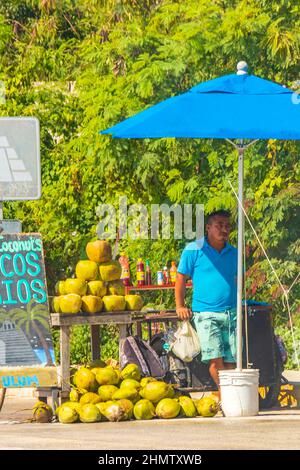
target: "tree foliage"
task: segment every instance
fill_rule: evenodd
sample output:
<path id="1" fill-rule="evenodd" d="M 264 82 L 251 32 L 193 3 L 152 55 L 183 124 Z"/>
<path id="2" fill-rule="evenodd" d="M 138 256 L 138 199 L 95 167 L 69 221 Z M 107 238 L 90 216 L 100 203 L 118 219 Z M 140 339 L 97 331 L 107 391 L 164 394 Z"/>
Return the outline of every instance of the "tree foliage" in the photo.
<path id="1" fill-rule="evenodd" d="M 97 222 L 96 209 L 99 204 L 108 202 L 118 206 L 119 196 L 126 195 L 129 203 L 204 203 L 206 212 L 223 207 L 231 209 L 236 220 L 236 201 L 228 182 L 237 187 L 237 154 L 225 141 L 170 139 L 134 141 L 116 140 L 102 136 L 98 132 L 168 97 L 185 91 L 199 82 L 235 71 L 238 60 L 246 60 L 255 74 L 296 89 L 299 76 L 300 6 L 297 0 L 280 0 L 276 2 L 265 0 L 128 0 L 9 0 L 0 2 L 0 40 L 1 62 L 0 80 L 4 81 L 6 89 L 6 103 L 0 107 L 2 116 L 37 116 L 41 124 L 41 143 L 43 195 L 40 201 L 5 203 L 5 217 L 21 218 L 25 231 L 41 231 L 44 240 L 49 284 L 51 288 L 57 278 L 70 273 L 75 262 L 82 254 L 86 241 L 94 236 Z M 268 140 L 259 142 L 248 150 L 245 168 L 245 195 L 247 211 L 284 285 L 289 286 L 299 270 L 299 202 L 300 184 L 299 143 Z M 282 309 L 281 292 L 252 232 L 246 224 L 248 296 L 273 301 L 279 314 Z M 168 240 L 124 242 L 120 244 L 128 252 L 133 264 L 138 255 L 151 258 L 154 271 L 172 259 L 177 259 L 185 241 Z M 291 290 L 291 303 L 294 313 L 299 312 L 299 283 Z M 232 242 L 236 243 L 236 229 L 232 234 Z"/>

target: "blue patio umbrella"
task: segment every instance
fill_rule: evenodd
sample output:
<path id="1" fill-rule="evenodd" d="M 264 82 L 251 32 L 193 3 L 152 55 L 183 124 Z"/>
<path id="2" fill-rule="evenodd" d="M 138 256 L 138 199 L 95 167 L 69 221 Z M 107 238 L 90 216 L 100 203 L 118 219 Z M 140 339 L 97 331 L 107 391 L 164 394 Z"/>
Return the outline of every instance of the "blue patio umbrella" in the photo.
<path id="1" fill-rule="evenodd" d="M 298 95 L 289 89 L 273 82 L 248 74 L 248 65 L 242 61 L 237 65 L 237 73 L 224 76 L 198 84 L 185 93 L 165 100 L 100 133 L 109 134 L 114 138 L 164 138 L 168 137 L 185 138 L 204 138 L 227 139 L 238 151 L 239 178 L 238 237 L 238 269 L 237 292 L 237 370 L 242 370 L 242 282 L 243 260 L 243 167 L 243 157 L 245 149 L 259 139 L 300 140 L 300 100 Z M 250 143 L 245 144 L 244 139 L 251 139 Z M 237 144 L 230 139 L 238 139 Z"/>

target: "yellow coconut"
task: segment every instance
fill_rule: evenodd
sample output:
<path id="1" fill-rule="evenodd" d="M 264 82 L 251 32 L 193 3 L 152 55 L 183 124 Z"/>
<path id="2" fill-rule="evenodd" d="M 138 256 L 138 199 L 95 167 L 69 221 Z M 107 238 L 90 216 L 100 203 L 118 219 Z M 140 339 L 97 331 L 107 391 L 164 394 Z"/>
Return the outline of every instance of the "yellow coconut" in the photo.
<path id="1" fill-rule="evenodd" d="M 58 418 L 60 423 L 65 424 L 70 424 L 75 422 L 78 421 L 78 414 L 75 409 L 69 406 L 61 406 L 58 413 Z"/>
<path id="2" fill-rule="evenodd" d="M 148 420 L 152 419 L 155 415 L 155 408 L 152 402 L 146 399 L 142 399 L 137 402 L 134 406 L 134 410 L 133 411 L 134 415 L 137 420 Z"/>
<path id="3" fill-rule="evenodd" d="M 141 387 L 143 388 L 150 382 L 155 382 L 158 380 L 152 377 L 145 377 L 141 379 L 140 382 Z"/>
<path id="4" fill-rule="evenodd" d="M 110 296 L 104 296 L 102 300 L 103 300 L 104 308 L 105 311 L 124 311 L 126 306 L 125 300 L 124 296 L 112 295 Z"/>
<path id="5" fill-rule="evenodd" d="M 67 278 L 65 282 L 65 288 L 66 294 L 77 294 L 81 296 L 86 295 L 87 289 L 87 283 L 86 281 L 82 279 L 72 278 Z"/>
<path id="6" fill-rule="evenodd" d="M 104 415 L 107 420 L 115 422 L 120 421 L 126 419 L 126 412 L 124 408 L 119 402 L 114 401 L 112 402 L 107 402 L 106 406 L 102 406 L 101 409 L 102 409 L 101 413 Z"/>
<path id="7" fill-rule="evenodd" d="M 72 389 L 69 394 L 69 398 L 71 402 L 79 402 L 80 398 L 82 394 L 75 388 L 72 388 Z"/>
<path id="8" fill-rule="evenodd" d="M 143 305 L 143 301 L 141 296 L 139 295 L 127 295 L 125 296 L 126 306 L 126 310 L 136 310 L 138 311 L 142 309 Z"/>
<path id="9" fill-rule="evenodd" d="M 215 399 L 211 397 L 204 397 L 194 402 L 194 403 L 196 407 L 198 414 L 202 416 L 203 417 L 211 417 L 215 416 L 218 412 L 219 408 L 219 406 Z"/>
<path id="10" fill-rule="evenodd" d="M 120 389 L 125 388 L 127 387 L 134 388 L 137 390 L 140 390 L 141 388 L 141 384 L 136 380 L 132 379 L 128 378 L 130 379 L 124 379 L 120 385 Z"/>
<path id="11" fill-rule="evenodd" d="M 139 382 L 141 378 L 141 373 L 139 368 L 138 365 L 134 364 L 128 364 L 122 369 L 121 374 L 121 379 L 123 380 L 127 379 L 131 379 Z"/>
<path id="12" fill-rule="evenodd" d="M 186 417 L 196 417 L 197 415 L 197 410 L 193 401 L 190 397 L 184 396 L 180 396 L 178 400 L 179 403 L 183 412 Z"/>
<path id="13" fill-rule="evenodd" d="M 101 413 L 97 407 L 93 404 L 89 403 L 82 406 L 80 411 L 79 414 L 79 418 L 81 422 L 86 423 L 92 423 L 101 421 Z"/>
<path id="14" fill-rule="evenodd" d="M 120 263 L 117 261 L 108 261 L 110 262 L 102 263 L 100 264 L 99 268 L 101 279 L 104 281 L 110 281 L 119 280 L 121 275 L 121 271 L 122 271 Z"/>
<path id="15" fill-rule="evenodd" d="M 75 314 L 79 313 L 81 309 L 82 301 L 80 295 L 76 294 L 66 294 L 68 295 L 60 296 L 60 299 L 59 304 L 61 313 L 68 314 Z"/>
<path id="16" fill-rule="evenodd" d="M 125 287 L 122 281 L 123 280 L 115 280 L 117 281 L 112 281 L 108 283 L 108 293 L 111 295 L 125 295 Z"/>
<path id="17" fill-rule="evenodd" d="M 96 296 L 101 297 L 105 296 L 107 292 L 107 283 L 103 282 L 105 281 L 97 280 L 92 281 L 88 282 L 87 294 Z"/>
<path id="18" fill-rule="evenodd" d="M 135 403 L 140 399 L 140 396 L 138 392 L 135 388 L 127 387 L 117 390 L 113 395 L 112 398 L 114 400 L 127 399 Z"/>
<path id="19" fill-rule="evenodd" d="M 164 398 L 166 399 L 163 399 L 157 404 L 156 409 L 156 414 L 159 418 L 168 419 L 176 418 L 179 414 L 181 409 L 180 405 L 177 400 L 172 399 L 168 398 Z"/>
<path id="20" fill-rule="evenodd" d="M 170 385 L 164 382 L 156 381 L 154 382 L 149 382 L 142 390 L 142 394 L 143 398 L 147 399 L 154 403 L 157 403 L 168 395 L 170 389 Z"/>
<path id="21" fill-rule="evenodd" d="M 84 367 L 81 367 L 74 375 L 73 381 L 75 386 L 79 389 L 84 389 L 87 391 L 92 392 L 96 390 L 97 390 L 98 385 L 94 374 L 88 369 Z"/>
<path id="22" fill-rule="evenodd" d="M 119 399 L 121 400 L 117 400 L 117 404 L 119 404 L 124 410 L 126 414 L 121 420 L 128 420 L 132 419 L 133 415 L 133 410 L 134 406 L 132 402 L 130 400 L 126 399 Z"/>
<path id="23" fill-rule="evenodd" d="M 65 281 L 61 280 L 62 281 L 58 281 L 55 286 L 55 290 L 56 294 L 60 295 L 64 295 L 68 293 L 65 290 Z"/>
<path id="24" fill-rule="evenodd" d="M 82 307 L 81 307 L 83 312 L 93 314 L 102 311 L 103 305 L 102 299 L 99 297 L 91 295 L 87 295 L 82 297 Z"/>
<path id="25" fill-rule="evenodd" d="M 53 311 L 56 313 L 61 313 L 60 306 L 60 302 L 61 296 L 56 296 L 54 297 L 53 297 L 52 301 Z"/>
<path id="26" fill-rule="evenodd" d="M 99 369 L 96 375 L 96 379 L 99 385 L 117 385 L 119 382 L 119 376 L 115 370 L 111 367 L 107 367 L 103 368 L 99 368 Z"/>
<path id="27" fill-rule="evenodd" d="M 95 404 L 101 401 L 101 399 L 99 395 L 95 393 L 91 392 L 89 392 L 85 394 L 80 398 L 79 402 L 81 406 L 86 404 L 89 403 Z"/>
<path id="28" fill-rule="evenodd" d="M 81 260 L 77 263 L 75 271 L 77 279 L 82 279 L 86 281 L 90 281 L 98 279 L 98 276 L 99 272 L 97 263 L 93 261 L 87 260 Z"/>
<path id="29" fill-rule="evenodd" d="M 107 262 L 111 260 L 112 258 L 112 251 L 110 243 L 104 240 L 98 240 L 87 243 L 86 248 L 86 252 L 89 259 L 90 260 L 98 263 Z"/>
<path id="30" fill-rule="evenodd" d="M 118 391 L 118 387 L 117 387 L 114 385 L 103 385 L 98 388 L 98 394 L 101 400 L 101 401 L 105 402 L 113 399 L 112 398 L 112 397 L 115 392 Z"/>

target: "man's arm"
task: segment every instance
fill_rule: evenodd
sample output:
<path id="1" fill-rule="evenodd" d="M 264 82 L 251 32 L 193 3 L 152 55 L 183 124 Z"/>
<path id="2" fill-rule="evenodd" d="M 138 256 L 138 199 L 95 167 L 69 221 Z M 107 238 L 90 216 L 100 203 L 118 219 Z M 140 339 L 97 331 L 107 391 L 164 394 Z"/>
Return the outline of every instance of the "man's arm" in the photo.
<path id="1" fill-rule="evenodd" d="M 178 272 L 177 274 L 175 286 L 175 294 L 176 308 L 176 312 L 178 316 L 181 320 L 188 320 L 192 317 L 192 313 L 190 309 L 185 306 L 186 280 L 188 276 L 186 276 Z"/>

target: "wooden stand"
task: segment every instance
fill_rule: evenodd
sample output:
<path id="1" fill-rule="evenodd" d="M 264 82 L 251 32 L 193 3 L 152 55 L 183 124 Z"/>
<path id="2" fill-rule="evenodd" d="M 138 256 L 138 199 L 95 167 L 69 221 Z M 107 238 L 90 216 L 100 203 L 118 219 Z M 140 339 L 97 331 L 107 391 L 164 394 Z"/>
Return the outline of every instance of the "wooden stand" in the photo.
<path id="1" fill-rule="evenodd" d="M 100 359 L 100 326 L 110 324 L 117 325 L 119 329 L 119 347 L 127 336 L 127 327 L 137 322 L 137 318 L 141 316 L 141 312 L 131 311 L 125 311 L 123 312 L 109 312 L 92 315 L 72 315 L 53 313 L 51 315 L 51 326 L 60 328 L 60 350 L 61 378 L 61 396 L 64 400 L 68 395 L 70 390 L 70 327 L 76 325 L 90 325 L 91 331 L 91 346 L 92 360 Z"/>

